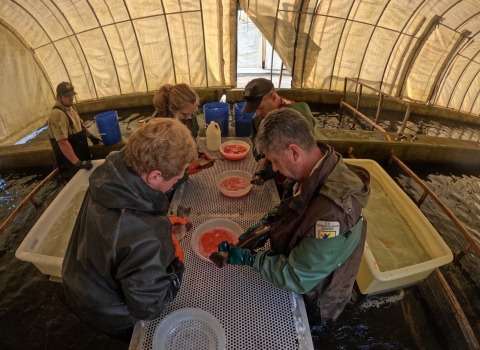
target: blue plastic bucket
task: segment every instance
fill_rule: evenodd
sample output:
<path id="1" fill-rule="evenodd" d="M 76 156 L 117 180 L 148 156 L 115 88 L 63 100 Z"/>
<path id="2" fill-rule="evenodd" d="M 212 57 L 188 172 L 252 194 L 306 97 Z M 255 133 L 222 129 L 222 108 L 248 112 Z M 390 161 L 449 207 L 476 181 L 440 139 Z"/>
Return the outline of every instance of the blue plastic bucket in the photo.
<path id="1" fill-rule="evenodd" d="M 229 133 L 229 124 L 228 126 L 230 107 L 228 103 L 218 102 L 209 102 L 211 103 L 206 103 L 203 107 L 206 123 L 208 126 L 212 120 L 213 121 L 219 124 L 221 131 L 221 137 L 227 137 Z"/>
<path id="2" fill-rule="evenodd" d="M 122 139 L 118 119 L 117 111 L 107 111 L 95 116 L 94 118 L 102 140 L 103 144 L 106 146 L 112 145 L 121 141 Z"/>
<path id="3" fill-rule="evenodd" d="M 252 119 L 256 112 L 248 113 L 243 113 L 242 110 L 245 102 L 235 103 L 234 107 L 235 129 L 235 135 L 239 137 L 251 137 L 251 125 Z"/>

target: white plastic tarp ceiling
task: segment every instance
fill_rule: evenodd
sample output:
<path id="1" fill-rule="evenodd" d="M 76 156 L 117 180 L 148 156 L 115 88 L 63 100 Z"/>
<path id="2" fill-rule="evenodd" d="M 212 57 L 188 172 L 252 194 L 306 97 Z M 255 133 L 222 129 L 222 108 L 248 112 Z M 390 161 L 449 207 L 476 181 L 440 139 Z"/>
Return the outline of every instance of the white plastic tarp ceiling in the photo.
<path id="1" fill-rule="evenodd" d="M 406 100 L 432 104 L 478 115 L 480 111 L 480 43 L 480 0 L 301 0 L 229 0 L 0 0 L 0 63 L 2 67 L 0 86 L 0 136 L 13 134 L 20 124 L 32 123 L 48 113 L 46 106 L 53 103 L 54 88 L 60 81 L 71 81 L 78 93 L 76 102 L 157 90 L 162 84 L 183 82 L 195 87 L 234 87 L 236 83 L 237 8 L 239 4 L 277 53 L 291 73 L 293 88 L 342 91 L 345 77 L 356 78 L 385 92 Z M 28 89 L 33 83 L 37 88 L 33 96 Z M 352 92 L 356 87 L 350 82 L 346 88 Z"/>

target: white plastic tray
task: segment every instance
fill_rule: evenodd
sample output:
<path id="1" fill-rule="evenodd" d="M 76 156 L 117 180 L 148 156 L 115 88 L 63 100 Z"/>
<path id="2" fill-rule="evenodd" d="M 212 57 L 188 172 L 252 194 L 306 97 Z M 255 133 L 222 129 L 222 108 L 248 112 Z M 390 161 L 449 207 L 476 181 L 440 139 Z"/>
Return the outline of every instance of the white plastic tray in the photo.
<path id="1" fill-rule="evenodd" d="M 362 294 L 370 294 L 393 290 L 417 283 L 427 277 L 437 267 L 450 263 L 453 258 L 452 252 L 444 241 L 418 207 L 380 166 L 379 164 L 372 160 L 362 159 L 345 159 L 346 163 L 360 166 L 368 170 L 372 178 L 376 180 L 393 205 L 391 209 L 386 208 L 382 203 L 376 203 L 372 195 L 367 207 L 370 212 L 378 213 L 382 212 L 381 215 L 365 215 L 368 227 L 365 247 L 359 271 L 356 278 L 357 283 Z M 409 224 L 410 233 L 421 246 L 422 250 L 428 254 L 431 259 L 424 259 L 425 261 L 400 268 L 382 271 L 381 265 L 376 260 L 374 256 L 387 255 L 389 247 L 395 247 L 405 233 L 399 231 L 395 224 L 399 215 Z M 384 244 L 373 244 L 374 235 L 368 233 L 376 226 L 385 225 L 385 217 L 388 221 L 386 229 L 393 234 L 385 240 L 385 252 L 376 251 Z M 407 254 L 412 254 L 413 249 L 406 249 Z"/>
<path id="2" fill-rule="evenodd" d="M 47 236 L 53 226 L 62 215 L 70 215 L 70 213 L 63 213 L 68 209 L 76 218 L 76 214 L 80 208 L 73 208 L 70 204 L 79 190 L 88 184 L 88 180 L 94 169 L 104 162 L 104 160 L 92 160 L 93 168 L 89 171 L 83 169 L 79 170 L 52 202 L 32 228 L 23 241 L 15 253 L 16 258 L 23 261 L 31 262 L 44 274 L 57 277 L 61 277 L 61 272 L 64 253 L 58 251 L 64 245 L 64 241 L 71 236 L 71 232 L 66 232 L 62 235 L 54 238 L 48 245 L 55 247 L 55 241 L 57 241 L 57 251 L 47 255 L 39 252 L 39 249 L 46 240 L 52 238 Z"/>

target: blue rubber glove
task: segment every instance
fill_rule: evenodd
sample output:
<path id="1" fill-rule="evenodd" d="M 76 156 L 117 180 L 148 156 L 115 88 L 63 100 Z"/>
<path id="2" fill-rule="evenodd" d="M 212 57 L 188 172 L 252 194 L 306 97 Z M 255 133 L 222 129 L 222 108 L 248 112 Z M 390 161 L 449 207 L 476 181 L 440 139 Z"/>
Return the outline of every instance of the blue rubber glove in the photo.
<path id="1" fill-rule="evenodd" d="M 275 218 L 276 213 L 279 205 L 278 204 L 272 208 L 262 219 L 260 219 L 258 223 L 250 227 L 243 233 L 239 236 L 239 241 L 243 240 L 255 230 L 261 226 L 262 226 L 269 223 L 273 223 Z"/>
<path id="2" fill-rule="evenodd" d="M 228 256 L 226 262 L 227 263 L 233 265 L 243 265 L 253 267 L 255 259 L 256 253 L 248 249 L 243 249 L 239 248 L 232 244 L 229 244 L 228 241 L 224 241 L 218 245 L 218 252 L 228 252 Z"/>

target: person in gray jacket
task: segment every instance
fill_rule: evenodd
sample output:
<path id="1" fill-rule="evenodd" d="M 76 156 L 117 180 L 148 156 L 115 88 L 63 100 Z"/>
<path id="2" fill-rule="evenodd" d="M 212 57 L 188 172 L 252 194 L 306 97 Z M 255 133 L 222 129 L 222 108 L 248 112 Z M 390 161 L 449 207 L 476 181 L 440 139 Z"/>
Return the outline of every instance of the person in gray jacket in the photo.
<path id="1" fill-rule="evenodd" d="M 62 269 L 64 291 L 69 305 L 78 318 L 98 330 L 123 341 L 130 341 L 135 323 L 139 320 L 150 320 L 158 317 L 179 291 L 184 269 L 182 249 L 172 234 L 171 218 L 167 216 L 169 204 L 165 194 L 182 176 L 197 155 L 196 145 L 187 127 L 175 119 L 161 118 L 150 121 L 132 134 L 123 149 L 109 154 L 102 165 L 98 166 L 90 176 L 89 186 L 76 221 L 65 256 Z"/>

